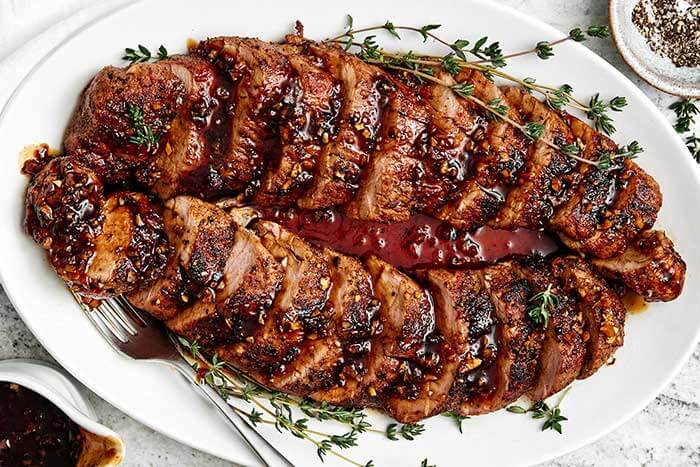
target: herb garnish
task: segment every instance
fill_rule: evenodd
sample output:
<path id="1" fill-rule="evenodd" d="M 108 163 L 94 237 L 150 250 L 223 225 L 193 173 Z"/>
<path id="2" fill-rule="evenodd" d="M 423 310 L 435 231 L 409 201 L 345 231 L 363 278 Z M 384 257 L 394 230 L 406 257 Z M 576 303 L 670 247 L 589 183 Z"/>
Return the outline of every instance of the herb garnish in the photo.
<path id="1" fill-rule="evenodd" d="M 463 429 L 462 425 L 464 420 L 466 420 L 470 418 L 469 416 L 463 416 L 453 412 L 443 412 L 442 415 L 449 418 L 453 419 L 457 426 L 461 434 L 462 432 L 463 434 Z"/>
<path id="2" fill-rule="evenodd" d="M 530 408 L 526 409 L 517 405 L 512 405 L 507 407 L 506 410 L 511 413 L 518 414 L 525 414 L 530 413 L 533 419 L 545 419 L 540 431 L 553 430 L 562 435 L 562 429 L 561 422 L 569 420 L 561 414 L 560 406 L 572 386 L 569 386 L 562 394 L 555 406 L 551 407 L 544 401 L 540 401 L 533 404 Z"/>
<path id="3" fill-rule="evenodd" d="M 149 152 L 157 147 L 160 136 L 155 134 L 149 126 L 145 122 L 145 116 L 142 108 L 128 103 L 127 110 L 127 114 L 134 132 L 134 134 L 129 137 L 129 142 L 143 147 Z"/>
<path id="4" fill-rule="evenodd" d="M 680 134 L 691 133 L 685 137 L 684 141 L 689 152 L 696 162 L 700 163 L 700 138 L 693 130 L 696 116 L 700 113 L 695 101 L 686 98 L 673 103 L 669 108 L 675 112 L 677 120 L 673 128 Z"/>
<path id="5" fill-rule="evenodd" d="M 428 459 L 426 458 L 421 462 L 420 467 L 437 467 L 436 465 L 432 464 L 428 464 Z"/>
<path id="6" fill-rule="evenodd" d="M 348 16 L 348 24 L 345 32 L 326 41 L 343 44 L 346 50 L 357 48 L 357 56 L 367 62 L 390 69 L 409 73 L 421 82 L 431 82 L 451 88 L 458 95 L 474 103 L 486 111 L 491 118 L 502 120 L 521 130 L 528 139 L 537 140 L 577 161 L 598 167 L 600 162 L 579 157 L 580 147 L 574 144 L 561 146 L 542 137 L 543 133 L 537 125 L 519 123 L 508 117 L 508 107 L 497 99 L 485 102 L 473 95 L 473 86 L 463 81 L 454 83 L 436 77 L 433 70 L 438 67 L 457 79 L 461 69 L 471 69 L 479 71 L 490 80 L 497 76 L 522 85 L 527 91 L 541 93 L 550 107 L 561 112 L 566 105 L 585 112 L 596 128 L 609 134 L 616 131 L 608 111 L 620 111 L 626 104 L 625 97 L 614 97 L 607 103 L 601 100 L 599 95 L 593 96 L 587 105 L 572 96 L 573 89 L 568 85 L 554 87 L 540 84 L 531 78 L 520 79 L 501 70 L 506 64 L 506 59 L 535 52 L 542 58 L 550 58 L 553 53 L 553 46 L 569 40 L 580 42 L 588 37 L 607 37 L 609 31 L 603 26 L 591 26 L 584 31 L 580 28 L 573 29 L 567 37 L 551 42 L 540 41 L 535 48 L 503 56 L 499 42 L 488 44 L 488 37 L 482 37 L 471 46 L 470 41 L 464 39 L 448 42 L 434 33 L 441 26 L 433 24 L 420 27 L 399 26 L 389 21 L 382 25 L 354 29 L 352 17 Z M 384 29 L 397 39 L 401 38 L 399 31 L 412 31 L 420 34 L 424 40 L 431 38 L 448 48 L 450 52 L 442 57 L 413 53 L 391 53 L 380 48 L 374 35 L 366 36 L 359 42 L 358 34 Z M 467 53 L 480 59 L 475 61 L 467 61 Z M 600 165 L 607 166 L 603 160 Z"/>
<path id="7" fill-rule="evenodd" d="M 139 44 L 136 49 L 132 48 L 125 48 L 122 58 L 132 64 L 151 61 L 152 57 L 152 54 L 150 50 L 143 45 Z M 166 48 L 161 44 L 157 50 L 157 60 L 163 60 L 169 56 Z"/>
<path id="8" fill-rule="evenodd" d="M 210 385 L 225 399 L 236 397 L 252 405 L 249 412 L 233 405 L 232 408 L 249 420 L 252 425 L 267 424 L 274 426 L 279 432 L 288 432 L 295 437 L 309 441 L 316 447 L 317 454 L 322 461 L 329 453 L 357 467 L 369 467 L 373 465 L 372 460 L 362 465 L 337 451 L 357 446 L 358 435 L 367 432 L 381 434 L 395 440 L 401 439 L 412 440 L 424 432 L 425 428 L 420 424 L 389 424 L 385 430 L 374 429 L 368 421 L 365 413 L 360 409 L 354 409 L 332 406 L 326 403 L 303 399 L 299 400 L 281 392 L 265 388 L 221 359 L 215 354 L 209 358 L 203 354 L 199 345 L 182 337 L 171 334 L 171 338 L 186 359 L 191 362 L 200 377 L 198 382 Z M 312 420 L 321 421 L 334 421 L 346 427 L 347 431 L 339 434 L 329 433 L 311 428 L 308 423 Z M 295 417 L 293 408 L 300 410 L 307 418 Z"/>
<path id="9" fill-rule="evenodd" d="M 553 293 L 551 283 L 546 289 L 532 296 L 528 301 L 529 305 L 527 309 L 528 316 L 531 318 L 534 323 L 543 325 L 545 328 L 548 325 L 550 313 L 554 307 L 558 306 L 559 300 L 558 296 Z"/>

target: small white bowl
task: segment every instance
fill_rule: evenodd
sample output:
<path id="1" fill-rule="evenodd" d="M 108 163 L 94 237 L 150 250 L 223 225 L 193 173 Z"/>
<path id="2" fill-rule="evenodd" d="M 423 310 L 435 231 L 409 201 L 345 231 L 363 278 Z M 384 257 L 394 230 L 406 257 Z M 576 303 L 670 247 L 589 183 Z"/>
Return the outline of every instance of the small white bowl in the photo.
<path id="1" fill-rule="evenodd" d="M 0 361 L 0 382 L 10 382 L 31 390 L 41 395 L 53 403 L 85 432 L 86 437 L 78 463 L 78 467 L 87 466 L 117 466 L 123 458 L 125 449 L 123 441 L 115 432 L 97 422 L 97 417 L 94 410 L 72 381 L 62 372 L 47 364 L 35 361 L 22 359 Z"/>
<path id="2" fill-rule="evenodd" d="M 677 67 L 667 58 L 658 55 L 652 51 L 632 21 L 632 11 L 639 0 L 609 0 L 609 20 L 612 37 L 622 57 L 639 76 L 653 86 L 665 92 L 676 95 L 696 98 L 700 97 L 700 67 Z"/>

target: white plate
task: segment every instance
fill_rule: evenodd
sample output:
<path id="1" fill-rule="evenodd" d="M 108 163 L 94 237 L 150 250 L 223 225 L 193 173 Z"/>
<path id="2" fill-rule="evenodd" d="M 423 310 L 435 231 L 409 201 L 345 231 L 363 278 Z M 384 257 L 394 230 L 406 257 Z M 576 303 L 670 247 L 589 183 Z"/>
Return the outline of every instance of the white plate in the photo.
<path id="1" fill-rule="evenodd" d="M 124 9 L 76 34 L 42 61 L 13 96 L 0 121 L 0 165 L 3 221 L 0 225 L 0 271 L 6 292 L 31 330 L 57 361 L 88 387 L 121 410 L 158 431 L 194 447 L 237 463 L 254 464 L 252 457 L 209 405 L 203 402 L 176 373 L 153 365 L 124 360 L 112 352 L 83 315 L 45 260 L 45 254 L 21 231 L 22 199 L 26 181 L 18 172 L 18 151 L 28 143 L 45 142 L 57 147 L 80 90 L 100 67 L 109 63 L 119 64 L 123 48 L 140 43 L 156 49 L 161 42 L 172 52 L 185 50 L 185 39 L 225 34 L 278 39 L 292 28 L 295 18 L 303 21 L 308 37 L 323 38 L 342 30 L 346 13 L 354 15 L 356 26 L 382 23 L 390 17 L 396 24 L 443 24 L 442 35 L 473 40 L 485 34 L 500 39 L 506 51 L 521 50 L 540 40 L 555 40 L 563 34 L 533 19 L 488 1 L 445 0 L 429 4 L 415 0 L 328 2 L 320 4 L 263 0 L 237 3 L 209 1 L 144 2 Z M 694 286 L 700 250 L 698 246 L 700 187 L 697 169 L 673 130 L 652 103 L 623 76 L 580 44 L 568 43 L 558 48 L 556 57 L 545 62 L 533 57 L 514 59 L 508 67 L 513 72 L 554 84 L 571 83 L 579 96 L 586 97 L 600 90 L 604 98 L 627 95 L 630 106 L 617 119 L 619 143 L 637 138 L 648 151 L 638 162 L 656 177 L 664 191 L 665 201 L 658 225 L 669 232 L 689 265 L 688 284 L 682 297 L 673 303 L 653 305 L 646 312 L 628 318 L 626 346 L 617 353 L 617 363 L 583 382 L 577 382 L 564 403 L 564 435 L 540 431 L 538 422 L 505 411 L 465 421 L 465 434 L 460 434 L 449 420 L 441 416 L 427 422 L 427 432 L 414 441 L 392 442 L 370 433 L 360 437 L 360 447 L 346 452 L 358 460 L 374 459 L 376 465 L 418 465 L 424 457 L 442 467 L 453 465 L 521 465 L 544 461 L 571 451 L 605 434 L 643 408 L 666 385 L 693 350 L 700 327 L 700 289 Z M 298 466 L 318 463 L 315 453 L 305 442 L 264 429 Z M 373 421 L 382 428 L 388 421 L 379 415 Z M 418 40 L 401 46 L 415 49 L 421 46 Z M 335 465 L 336 460 L 328 457 L 326 465 Z M 382 42 L 394 44 L 388 36 Z"/>

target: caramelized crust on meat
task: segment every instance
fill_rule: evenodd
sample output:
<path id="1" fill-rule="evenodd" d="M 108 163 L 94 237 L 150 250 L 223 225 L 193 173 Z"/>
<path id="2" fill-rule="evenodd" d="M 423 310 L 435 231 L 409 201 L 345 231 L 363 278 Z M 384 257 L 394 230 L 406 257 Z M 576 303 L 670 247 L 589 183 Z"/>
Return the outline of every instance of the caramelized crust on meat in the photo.
<path id="1" fill-rule="evenodd" d="M 229 123 L 229 140 L 226 152 L 212 164 L 212 170 L 216 173 L 211 178 L 218 191 L 238 192 L 254 182 L 259 182 L 266 160 L 266 155 L 275 144 L 275 129 L 278 121 L 283 98 L 287 95 L 292 75 L 292 70 L 288 60 L 274 45 L 255 39 L 232 37 L 211 38 L 199 44 L 194 52 L 211 60 L 231 78 L 235 85 L 233 97 L 235 104 L 231 112 Z"/>
<path id="2" fill-rule="evenodd" d="M 621 281 L 632 290 L 641 295 L 648 301 L 669 301 L 678 297 L 682 291 L 685 279 L 686 265 L 680 255 L 675 251 L 674 246 L 670 239 L 661 231 L 644 231 L 630 243 L 626 250 L 620 255 L 614 258 L 604 259 L 593 258 L 591 262 L 602 274 Z"/>
<path id="3" fill-rule="evenodd" d="M 315 43 L 305 43 L 306 51 L 322 61 L 326 70 L 340 83 L 341 104 L 337 124 L 337 132 L 322 149 L 318 162 L 311 187 L 298 201 L 299 206 L 306 209 L 315 209 L 341 205 L 350 200 L 356 191 L 364 168 L 368 162 L 378 134 L 382 111 L 385 102 L 383 96 L 388 89 L 385 73 L 353 56 L 346 53 L 340 48 L 335 46 Z M 289 41 L 299 40 L 288 36 Z"/>
<path id="4" fill-rule="evenodd" d="M 587 346 L 587 354 L 578 378 L 583 379 L 595 373 L 600 367 L 608 362 L 616 349 L 622 345 L 624 340 L 624 327 L 626 311 L 618 296 L 598 277 L 594 274 L 590 267 L 581 259 L 572 257 L 556 258 L 552 265 L 554 274 L 562 283 L 563 290 L 574 297 L 578 308 L 583 317 L 584 327 L 583 338 Z"/>
<path id="5" fill-rule="evenodd" d="M 346 211 L 353 218 L 371 221 L 394 222 L 406 221 L 413 212 L 417 198 L 415 189 L 421 182 L 422 163 L 421 159 L 422 153 L 420 146 L 426 134 L 428 115 L 425 105 L 417 98 L 412 90 L 398 80 L 390 80 L 387 85 L 388 102 L 383 113 L 381 128 L 377 144 L 354 199 L 346 205 Z"/>
<path id="6" fill-rule="evenodd" d="M 64 147 L 68 154 L 81 150 L 87 150 L 102 155 L 113 155 L 110 161 L 113 165 L 108 172 L 112 180 L 120 180 L 129 174 L 124 171 L 150 161 L 152 148 L 134 142 L 132 138 L 137 134 L 132 114 L 136 110 L 143 112 L 143 123 L 156 135 L 162 135 L 168 131 L 171 122 L 176 115 L 185 94 L 184 86 L 180 79 L 164 65 L 156 64 L 139 63 L 125 69 L 108 66 L 99 71 L 81 95 L 80 103 L 69 123 L 64 136 Z"/>
<path id="7" fill-rule="evenodd" d="M 332 76 L 323 69 L 323 61 L 304 52 L 303 47 L 290 44 L 280 45 L 278 50 L 287 57 L 295 75 L 281 110 L 279 130 L 279 150 L 273 154 L 254 199 L 256 203 L 263 205 L 293 205 L 309 187 L 312 182 L 316 165 L 323 145 L 329 142 L 335 131 L 336 120 L 340 101 L 338 97 L 339 87 Z"/>

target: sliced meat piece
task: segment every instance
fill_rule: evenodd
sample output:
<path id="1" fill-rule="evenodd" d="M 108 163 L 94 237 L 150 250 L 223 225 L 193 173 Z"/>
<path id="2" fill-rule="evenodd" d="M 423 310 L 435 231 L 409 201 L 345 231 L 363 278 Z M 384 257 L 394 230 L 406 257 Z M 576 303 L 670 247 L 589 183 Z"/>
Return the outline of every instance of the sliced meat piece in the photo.
<path id="1" fill-rule="evenodd" d="M 482 225 L 495 213 L 502 203 L 500 199 L 482 186 L 472 173 L 477 162 L 480 143 L 477 141 L 483 138 L 485 120 L 478 108 L 469 101 L 458 97 L 453 91 L 442 85 L 427 85 L 422 87 L 421 93 L 430 105 L 430 119 L 429 134 L 423 166 L 425 174 L 417 190 L 417 209 L 444 220 L 461 229 L 470 230 Z M 451 75 L 437 70 L 439 78 L 451 83 L 455 82 Z"/>
<path id="2" fill-rule="evenodd" d="M 383 95 L 387 84 L 385 73 L 378 68 L 367 64 L 358 58 L 346 53 L 339 47 L 324 44 L 306 43 L 308 53 L 322 60 L 325 68 L 341 86 L 340 97 L 342 101 L 337 122 L 337 132 L 322 149 L 316 168 L 312 185 L 302 198 L 298 200 L 299 207 L 307 209 L 317 209 L 341 205 L 350 200 L 357 190 L 362 172 L 368 161 L 379 131 L 379 124 L 384 103 Z M 295 40 L 292 36 L 287 40 Z"/>
<path id="3" fill-rule="evenodd" d="M 473 172 L 475 177 L 483 186 L 492 189 L 502 186 L 507 186 L 517 183 L 519 174 L 523 171 L 528 147 L 527 141 L 521 131 L 509 123 L 502 120 L 492 120 L 483 126 L 483 131 L 477 130 L 472 137 L 477 145 L 476 151 L 478 155 L 474 163 Z M 461 71 L 457 78 L 460 82 L 465 81 L 473 85 L 474 89 L 473 96 L 486 103 L 497 102 L 507 106 L 507 116 L 512 120 L 519 123 L 524 123 L 521 115 L 517 106 L 512 105 L 506 92 L 489 79 L 481 71 L 465 69 Z"/>
<path id="4" fill-rule="evenodd" d="M 303 53 L 302 47 L 289 44 L 279 46 L 279 51 L 287 57 L 295 74 L 295 79 L 281 112 L 279 132 L 280 144 L 279 153 L 269 161 L 268 167 L 255 196 L 255 202 L 261 205 L 287 206 L 293 204 L 311 184 L 315 168 L 323 144 L 328 143 L 335 127 L 338 109 L 340 102 L 338 98 L 339 88 L 332 76 L 322 68 L 324 63 L 314 57 Z"/>
<path id="5" fill-rule="evenodd" d="M 219 160 L 215 160 L 212 169 L 214 173 L 211 177 L 213 187 L 224 193 L 241 191 L 261 177 L 265 164 L 266 158 L 273 150 L 275 143 L 275 129 L 278 123 L 280 110 L 292 79 L 292 70 L 289 62 L 276 45 L 250 38 L 226 37 L 218 37 L 201 42 L 193 53 L 208 58 L 222 70 L 228 74 L 235 84 L 233 99 L 235 103 L 230 110 L 229 131 L 230 138 L 226 151 Z"/>
<path id="6" fill-rule="evenodd" d="M 262 244 L 285 269 L 285 275 L 278 293 L 263 325 L 245 341 L 220 348 L 218 354 L 265 384 L 301 395 L 294 390 L 313 385 L 313 381 L 304 381 L 289 375 L 300 369 L 294 367 L 305 341 L 317 339 L 327 333 L 328 322 L 332 319 L 333 309 L 326 306 L 332 284 L 328 265 L 322 252 L 294 234 L 271 222 L 261 221 L 255 224 L 254 229 L 261 239 Z M 285 379 L 284 384 L 278 385 L 278 377 Z"/>
<path id="7" fill-rule="evenodd" d="M 552 148 L 539 139 L 529 145 L 526 168 L 519 178 L 519 184 L 507 194 L 505 204 L 490 224 L 494 227 L 512 230 L 518 228 L 540 229 L 552 215 L 555 209 L 566 201 L 572 194 L 570 188 L 577 185 L 580 174 L 574 170 L 577 164 L 575 160 Z M 509 106 L 515 107 L 526 121 L 543 125 L 542 139 L 552 142 L 560 146 L 570 144 L 573 140 L 570 130 L 559 114 L 523 90 L 515 87 L 504 87 L 503 91 Z"/>
<path id="8" fill-rule="evenodd" d="M 86 271 L 89 283 L 85 294 L 97 298 L 122 294 L 149 285 L 160 276 L 166 262 L 168 253 L 168 241 L 159 209 L 155 207 L 144 194 L 131 192 L 118 192 L 107 197 L 100 210 L 103 221 L 98 233 L 94 238 L 94 252 Z"/>
<path id="9" fill-rule="evenodd" d="M 428 134 L 423 162 L 424 175 L 416 188 L 416 210 L 437 216 L 442 219 L 463 220 L 458 211 L 453 213 L 451 208 L 440 209 L 449 199 L 458 198 L 455 203 L 460 204 L 460 191 L 469 191 L 470 187 L 462 187 L 469 174 L 475 155 L 475 143 L 472 136 L 486 121 L 471 102 L 458 97 L 452 90 L 445 86 L 436 84 L 426 84 L 419 87 L 420 94 L 428 106 L 429 117 Z M 453 83 L 453 77 L 447 73 L 436 69 L 435 74 L 441 79 Z"/>
<path id="10" fill-rule="evenodd" d="M 582 180 L 574 192 L 571 198 L 559 207 L 549 221 L 550 228 L 575 240 L 587 239 L 594 234 L 608 205 L 612 202 L 616 184 L 616 171 L 599 170 L 590 164 L 580 164 L 578 169 L 581 174 Z M 577 143 L 582 149 L 579 156 L 589 160 L 597 160 L 605 153 L 616 154 L 618 149 L 616 144 L 608 137 L 598 132 L 580 120 L 569 115 L 565 115 L 565 119 Z"/>
<path id="11" fill-rule="evenodd" d="M 390 83 L 391 89 L 388 94 L 388 103 L 383 112 L 381 128 L 376 148 L 365 171 L 354 199 L 345 206 L 346 211 L 352 218 L 371 221 L 394 222 L 405 222 L 414 211 L 417 200 L 417 186 L 422 185 L 422 144 L 427 134 L 428 113 L 425 104 L 417 98 L 413 90 L 396 79 L 392 79 Z"/>
<path id="12" fill-rule="evenodd" d="M 446 409 L 462 414 L 475 413 L 479 411 L 479 403 L 482 398 L 494 389 L 489 383 L 489 376 L 493 370 L 492 366 L 497 354 L 496 341 L 486 342 L 489 335 L 493 336 L 495 323 L 494 309 L 484 288 L 481 274 L 477 271 L 459 270 L 437 270 L 419 271 L 420 276 L 426 281 L 435 303 L 436 325 L 445 340 L 451 347 L 455 356 L 447 362 L 444 381 L 449 384 L 446 394 Z"/>
<path id="13" fill-rule="evenodd" d="M 110 154 L 108 172 L 112 180 L 122 180 L 127 177 L 132 169 L 149 161 L 157 148 L 135 142 L 139 128 L 146 129 L 157 138 L 167 132 L 185 96 L 184 84 L 168 67 L 159 64 L 139 63 L 125 69 L 108 66 L 99 71 L 81 95 L 80 102 L 68 125 L 64 137 L 65 152 L 69 154 L 81 149 L 104 155 Z M 134 121 L 137 113 L 141 113 L 140 124 Z"/>
<path id="14" fill-rule="evenodd" d="M 226 261 L 233 248 L 236 225 L 231 217 L 222 210 L 191 196 L 180 196 L 167 202 L 163 217 L 166 231 L 174 252 L 166 267 L 163 275 L 152 285 L 128 296 L 131 303 L 136 307 L 145 310 L 162 320 L 171 319 L 181 311 L 195 303 L 203 294 L 212 294 L 222 276 Z"/>
<path id="15" fill-rule="evenodd" d="M 371 283 L 369 276 L 358 261 L 325 249 L 323 255 L 330 272 L 331 286 L 329 290 L 329 299 L 322 312 L 328 316 L 328 322 L 322 329 L 307 331 L 298 356 L 289 365 L 285 372 L 277 376 L 274 381 L 275 387 L 299 395 L 308 395 L 312 393 L 318 400 L 321 393 L 326 393 L 326 401 L 333 395 L 343 397 L 343 393 L 352 383 L 342 385 L 338 383 L 357 374 L 359 361 L 368 352 L 371 320 L 373 315 Z"/>
<path id="16" fill-rule="evenodd" d="M 365 390 L 364 404 L 379 405 L 397 420 L 408 423 L 430 416 L 440 411 L 445 404 L 447 392 L 451 386 L 449 360 L 454 358 L 454 352 L 435 329 L 435 315 L 429 295 L 412 280 L 385 262 L 375 257 L 369 257 L 365 264 L 373 279 L 375 295 L 381 304 L 377 332 L 372 338 L 371 349 L 367 361 L 367 372 L 363 378 Z"/>
<path id="17" fill-rule="evenodd" d="M 185 98 L 170 126 L 170 131 L 162 140 L 158 151 L 148 165 L 138 171 L 138 179 L 162 199 L 168 199 L 178 194 L 193 194 L 206 199 L 210 194 L 209 166 L 212 160 L 219 160 L 223 155 L 228 141 L 224 118 L 226 105 L 231 93 L 231 84 L 218 69 L 205 59 L 192 55 L 177 55 L 158 62 L 160 66 L 166 67 L 182 81 L 186 91 Z"/>
<path id="18" fill-rule="evenodd" d="M 262 244 L 258 237 L 246 228 L 238 226 L 235 232 L 233 246 L 229 254 L 223 257 L 225 262 L 222 275 L 214 288 L 209 288 L 210 293 L 202 295 L 199 301 L 166 323 L 173 331 L 210 348 L 221 344 L 239 342 L 252 335 L 260 324 L 264 323 L 266 314 L 277 294 L 284 276 L 284 270 L 282 266 Z"/>
<path id="19" fill-rule="evenodd" d="M 620 299 L 591 269 L 582 259 L 573 257 L 556 258 L 552 265 L 554 274 L 562 283 L 563 290 L 574 297 L 584 321 L 584 340 L 587 346 L 587 354 L 578 378 L 583 379 L 589 377 L 610 360 L 616 349 L 623 344 L 624 336 L 624 326 L 626 311 Z"/>
<path id="20" fill-rule="evenodd" d="M 361 398 L 363 387 L 363 377 L 365 373 L 365 363 L 370 347 L 372 324 L 380 305 L 374 297 L 371 277 L 359 260 L 325 249 L 324 253 L 331 266 L 331 278 L 333 285 L 330 297 L 330 302 L 334 310 L 334 317 L 331 326 L 336 330 L 318 344 L 323 347 L 319 353 L 317 345 L 304 350 L 299 358 L 303 358 L 305 353 L 309 355 L 324 355 L 324 363 L 320 364 L 319 368 L 334 368 L 318 376 L 322 384 L 310 396 L 315 399 L 338 405 L 348 405 Z M 338 368 L 328 363 L 337 358 Z"/>
<path id="21" fill-rule="evenodd" d="M 483 272 L 484 284 L 494 305 L 498 324 L 496 334 L 499 350 L 499 354 L 495 363 L 501 383 L 491 397 L 484 401 L 484 407 L 491 411 L 500 409 L 521 396 L 532 387 L 536 379 L 544 333 L 540 325 L 535 324 L 528 316 L 527 306 L 532 290 L 528 282 L 516 273 L 517 264 L 510 262 L 504 262 L 486 268 Z"/>
<path id="22" fill-rule="evenodd" d="M 593 235 L 581 240 L 575 240 L 564 234 L 559 234 L 561 241 L 574 250 L 586 254 L 599 258 L 609 258 L 622 254 L 628 244 L 639 232 L 651 228 L 655 222 L 662 202 L 662 196 L 657 182 L 648 174 L 631 160 L 626 159 L 618 175 L 616 191 L 612 196 L 612 204 L 602 213 L 602 219 Z"/>
<path id="23" fill-rule="evenodd" d="M 628 287 L 649 301 L 669 301 L 679 297 L 685 281 L 686 265 L 680 255 L 675 251 L 673 243 L 663 232 L 648 230 L 643 232 L 629 244 L 626 250 L 619 256 L 606 259 L 592 258 L 591 262 L 602 274 L 621 281 Z"/>
<path id="24" fill-rule="evenodd" d="M 551 262 L 540 257 L 532 257 L 519 263 L 517 269 L 518 273 L 529 282 L 534 293 L 544 291 L 550 288 L 556 299 L 554 304 L 548 308 L 549 317 L 541 352 L 539 368 L 537 378 L 528 395 L 532 400 L 540 401 L 563 389 L 573 382 L 579 374 L 586 355 L 586 345 L 583 338 L 583 317 L 577 308 L 575 298 L 566 293 L 560 288 L 558 279 L 552 274 Z"/>

